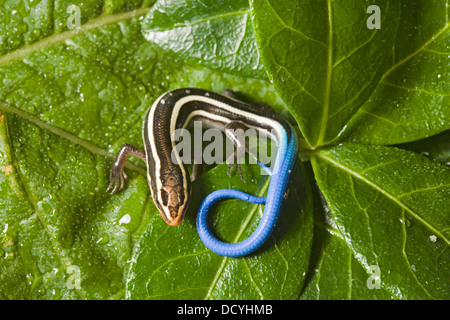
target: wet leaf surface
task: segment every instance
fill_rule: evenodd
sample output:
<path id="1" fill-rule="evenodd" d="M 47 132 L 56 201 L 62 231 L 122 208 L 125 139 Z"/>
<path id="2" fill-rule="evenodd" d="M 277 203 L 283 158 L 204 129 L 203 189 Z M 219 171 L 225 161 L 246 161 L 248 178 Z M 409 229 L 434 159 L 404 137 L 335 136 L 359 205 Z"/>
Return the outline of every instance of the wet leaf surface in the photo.
<path id="1" fill-rule="evenodd" d="M 84 1 L 80 6 L 80 27 L 72 29 L 67 21 L 74 18 L 68 2 L 4 2 L 0 13 L 0 299 L 429 299 L 449 299 L 449 216 L 449 81 L 450 77 L 448 4 L 445 0 L 365 1 L 237 1 L 158 1 Z M 265 194 L 269 180 L 257 166 L 244 166 L 245 184 L 235 171 L 230 178 L 224 164 L 213 166 L 194 182 L 193 200 L 184 222 L 176 228 L 166 226 L 150 198 L 144 162 L 134 159 L 128 162 L 126 189 L 113 196 L 105 192 L 114 155 L 124 142 L 143 148 L 141 129 L 144 113 L 163 92 L 180 87 L 197 87 L 219 92 L 231 87 L 242 100 L 264 102 L 299 128 L 301 149 L 289 193 L 278 227 L 269 242 L 253 256 L 236 259 L 221 257 L 209 251 L 199 239 L 195 226 L 196 211 L 203 198 L 214 190 L 231 187 L 255 194 Z M 216 207 L 210 223 L 219 237 L 234 242 L 249 235 L 257 224 L 263 207 L 235 201 L 225 201 Z M 381 10 L 381 29 L 367 29 L 368 5 L 378 5 Z"/>

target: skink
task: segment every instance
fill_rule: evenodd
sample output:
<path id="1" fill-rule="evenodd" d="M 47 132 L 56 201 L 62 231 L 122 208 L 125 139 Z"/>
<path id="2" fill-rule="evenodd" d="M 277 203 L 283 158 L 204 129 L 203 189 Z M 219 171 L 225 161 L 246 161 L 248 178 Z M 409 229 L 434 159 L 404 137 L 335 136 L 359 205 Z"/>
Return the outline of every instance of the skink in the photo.
<path id="1" fill-rule="evenodd" d="M 194 121 L 200 120 L 208 126 L 220 129 L 227 134 L 229 128 L 251 128 L 263 134 L 267 134 L 278 143 L 278 151 L 272 171 L 261 164 L 272 176 L 266 197 L 256 197 L 234 189 L 223 189 L 213 192 L 204 199 L 197 217 L 197 228 L 200 237 L 208 248 L 220 255 L 236 257 L 246 255 L 258 249 L 269 238 L 281 210 L 297 155 L 298 143 L 294 129 L 285 121 L 271 112 L 237 100 L 229 90 L 226 95 L 195 88 L 184 88 L 171 91 L 160 96 L 148 111 L 143 123 L 143 138 L 145 151 L 129 144 L 124 144 L 119 151 L 111 170 L 108 190 L 112 189 L 112 193 L 123 188 L 126 177 L 124 166 L 130 155 L 141 158 L 147 165 L 147 179 L 155 205 L 168 225 L 175 226 L 181 223 L 188 207 L 191 196 L 190 176 L 186 167 L 177 154 L 174 162 L 171 155 L 176 143 L 172 140 L 172 131 L 181 128 L 186 128 Z M 214 202 L 225 198 L 236 198 L 253 203 L 264 204 L 264 213 L 256 230 L 249 238 L 237 243 L 226 243 L 216 239 L 208 227 L 207 216 Z"/>

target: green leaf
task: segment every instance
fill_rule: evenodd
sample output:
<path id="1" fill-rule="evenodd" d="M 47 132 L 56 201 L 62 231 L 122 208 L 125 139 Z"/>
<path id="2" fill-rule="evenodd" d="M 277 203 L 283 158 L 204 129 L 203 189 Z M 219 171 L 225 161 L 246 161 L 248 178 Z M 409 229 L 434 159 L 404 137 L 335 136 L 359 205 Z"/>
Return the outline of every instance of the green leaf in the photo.
<path id="1" fill-rule="evenodd" d="M 140 113 L 147 109 L 146 89 L 143 85 L 139 66 L 152 66 L 155 55 L 141 36 L 137 17 L 145 13 L 147 9 L 140 10 L 97 17 L 95 13 L 84 17 L 94 18 L 77 29 L 60 32 L 42 32 L 39 37 L 31 39 L 25 37 L 16 47 L 3 42 L 0 64 L 0 108 L 6 115 L 2 114 L 2 142 L 5 162 L 2 166 L 1 176 L 2 186 L 0 193 L 2 240 L 5 244 L 7 259 L 0 259 L 1 281 L 0 296 L 13 299 L 84 299 L 124 297 L 123 273 L 132 247 L 132 236 L 145 218 L 145 204 L 149 194 L 144 170 L 131 165 L 129 189 L 114 199 L 105 193 L 109 168 L 113 156 L 109 151 L 114 141 L 136 123 L 134 137 L 139 137 Z M 18 7 L 7 6 L 1 21 L 15 20 L 18 30 L 38 13 L 34 7 L 24 8 L 17 2 Z M 50 7 L 46 9 L 43 3 L 42 15 L 61 22 L 67 16 L 66 10 L 62 13 Z M 2 29 L 2 36 L 14 33 Z M 99 6 L 91 2 L 84 7 Z M 78 277 L 80 286 L 74 282 Z M 136 112 L 134 120 L 131 110 Z"/>
<path id="2" fill-rule="evenodd" d="M 318 184 L 329 206 L 338 230 L 358 260 L 368 272 L 374 265 L 380 269 L 381 286 L 395 297 L 401 299 L 449 299 L 450 278 L 449 231 L 448 222 L 450 203 L 450 169 L 413 152 L 388 147 L 345 144 L 326 151 L 318 152 L 312 160 L 313 167 Z"/>
<path id="3" fill-rule="evenodd" d="M 286 1 L 252 0 L 251 5 L 255 33 L 262 60 L 270 79 L 294 115 L 305 138 L 313 148 L 328 143 L 338 135 L 351 117 L 367 99 L 376 87 L 383 74 L 391 65 L 392 47 L 394 43 L 400 14 L 400 2 L 383 0 L 373 1 L 333 1 L 329 0 L 311 1 L 290 0 Z M 369 5 L 378 5 L 382 13 L 381 29 L 370 29 L 365 25 L 369 16 L 366 12 Z"/>
<path id="4" fill-rule="evenodd" d="M 440 134 L 425 139 L 403 144 L 397 146 L 400 148 L 417 152 L 428 157 L 433 160 L 450 165 L 450 129 Z"/>
<path id="5" fill-rule="evenodd" d="M 165 50 L 176 54 L 181 57 L 200 63 L 205 66 L 225 72 L 245 76 L 266 79 L 267 77 L 261 62 L 256 45 L 251 21 L 248 0 L 219 1 L 215 0 L 200 1 L 158 0 L 141 24 L 146 39 L 156 44 Z"/>
<path id="6" fill-rule="evenodd" d="M 352 251 L 345 241 L 343 236 L 337 229 L 337 227 L 329 208 L 317 187 L 312 189 L 314 208 L 314 240 L 308 274 L 305 283 L 300 299 L 303 300 L 334 300 L 353 299 L 364 300 L 393 299 L 392 295 L 380 286 L 376 286 L 372 278 L 373 274 L 368 274 L 364 269 L 360 263 L 354 256 Z M 308 167 L 308 171 L 311 181 L 313 175 L 312 168 Z"/>
<path id="7" fill-rule="evenodd" d="M 36 23 L 43 29 L 33 37 L 15 34 L 36 18 L 38 8 L 24 6 L 18 1 L 15 7 L 8 2 L 0 16 L 1 26 L 16 21 L 11 28 L 0 29 L 1 38 L 21 39 L 18 44 L 12 41 L 1 41 L 0 73 L 0 195 L 0 299 L 121 299 L 125 297 L 125 283 L 129 262 L 137 237 L 146 230 L 155 210 L 147 184 L 145 164 L 132 159 L 127 165 L 128 178 L 125 191 L 113 196 L 106 193 L 110 169 L 116 152 L 123 143 L 131 143 L 142 148 L 142 121 L 146 111 L 156 98 L 166 91 L 183 86 L 193 86 L 220 91 L 226 88 L 238 89 L 244 98 L 271 103 L 278 109 L 283 108 L 283 104 L 269 84 L 264 81 L 230 76 L 201 67 L 192 67 L 156 50 L 141 34 L 140 19 L 150 10 L 144 7 L 133 11 L 125 11 L 136 4 L 106 3 L 102 14 L 102 2 L 89 1 L 81 5 L 81 25 L 79 29 L 67 30 L 67 4 L 61 3 L 54 7 L 41 4 L 42 24 Z M 80 280 L 78 288 L 75 281 L 78 274 Z M 163 220 L 158 216 L 156 226 Z"/>
<path id="8" fill-rule="evenodd" d="M 383 75 L 379 85 L 371 97 L 352 118 L 342 136 L 341 141 L 347 140 L 373 144 L 399 144 L 429 137 L 450 128 L 450 47 L 449 6 L 447 0 L 404 0 L 402 6 L 402 10 L 399 31 L 393 50 L 395 54 L 390 67 Z"/>
<path id="9" fill-rule="evenodd" d="M 417 1 L 282 1 L 254 0 L 250 7 L 243 1 L 220 2 L 180 1 L 160 1 L 151 9 L 151 1 L 85 1 L 79 4 L 81 27 L 69 30 L 69 1 L 4 2 L 0 12 L 0 299 L 185 299 L 189 298 L 230 299 L 398 299 L 449 298 L 449 170 L 448 163 L 448 131 L 426 138 L 448 128 L 448 8 L 443 0 Z M 125 190 L 113 196 L 106 193 L 110 166 L 119 147 L 126 142 L 142 148 L 141 126 L 146 110 L 162 92 L 189 85 L 219 92 L 227 87 L 239 92 L 241 100 L 266 102 L 288 120 L 287 103 L 310 145 L 306 149 L 328 144 L 329 149 L 318 148 L 298 156 L 305 161 L 311 156 L 315 179 L 320 189 L 313 188 L 312 174 L 299 160 L 287 201 L 276 231 L 263 249 L 248 257 L 238 259 L 221 257 L 209 251 L 199 239 L 194 218 L 202 199 L 211 191 L 230 186 L 254 194 L 265 194 L 268 182 L 258 166 L 244 166 L 245 184 L 236 173 L 228 177 L 225 164 L 214 168 L 195 181 L 192 204 L 183 224 L 173 229 L 164 223 L 150 198 L 144 162 L 131 158 L 126 167 L 128 177 Z M 218 237 L 233 242 L 248 236 L 257 225 L 262 207 L 232 200 L 219 203 L 212 213 L 211 224 Z M 151 30 L 179 36 L 191 29 L 187 35 L 203 41 L 172 41 L 180 51 L 160 47 L 144 38 L 142 27 L 153 22 L 143 19 L 147 13 L 155 18 Z M 382 21 L 380 30 L 366 29 L 368 5 L 380 5 Z M 381 289 L 369 289 L 374 266 L 379 268 Z M 368 143 L 402 143 L 396 148 L 346 143 L 350 140 Z M 207 40 L 214 34 L 222 51 L 212 52 Z M 276 90 L 264 78 L 263 61 Z M 255 35 L 248 17 L 251 9 Z M 240 48 L 227 55 L 223 49 Z M 368 116 L 367 111 L 390 120 Z M 400 124 L 394 130 L 389 121 Z M 263 56 L 259 61 L 257 44 Z"/>
<path id="10" fill-rule="evenodd" d="M 393 298 L 385 288 L 375 286 L 370 274 L 366 272 L 358 260 L 354 257 L 353 253 L 337 230 L 332 229 L 328 226 L 315 224 L 315 230 L 319 228 L 318 234 L 318 238 L 315 237 L 317 248 L 315 249 L 317 256 L 313 256 L 311 263 L 311 273 L 306 281 L 305 288 L 300 298 L 302 300 L 389 300 Z"/>
<path id="11" fill-rule="evenodd" d="M 210 171 L 193 183 L 194 197 L 184 222 L 176 228 L 167 227 L 158 216 L 150 223 L 150 227 L 143 235 L 134 252 L 127 282 L 127 298 L 132 299 L 296 299 L 300 294 L 308 267 L 312 240 L 313 214 L 310 190 L 302 164 L 298 162 L 289 191 L 289 195 L 275 231 L 268 243 L 256 253 L 244 258 L 230 258 L 217 255 L 206 248 L 197 235 L 195 220 L 197 211 L 203 198 L 214 190 L 225 188 L 233 188 L 253 194 L 264 195 L 267 190 L 270 179 L 264 175 L 260 175 L 260 166 L 247 167 L 245 174 L 246 184 L 237 175 L 230 180 L 227 179 L 227 165 L 221 165 Z M 214 213 L 210 220 L 210 224 L 219 238 L 229 242 L 241 241 L 248 237 L 257 227 L 263 207 L 238 200 L 223 201 L 215 206 Z"/>
<path id="12" fill-rule="evenodd" d="M 1 216 L 2 236 L 6 258 L 0 261 L 0 267 L 2 271 L 2 284 L 0 288 L 0 296 L 15 299 L 37 299 L 110 298 L 123 295 L 123 269 L 126 265 L 131 248 L 130 243 L 131 234 L 139 225 L 139 221 L 143 219 L 144 205 L 136 206 L 136 204 L 145 204 L 148 195 L 147 184 L 144 178 L 131 173 L 133 183 L 127 192 L 108 202 L 109 197 L 104 191 L 107 175 L 108 159 L 94 153 L 16 115 L 10 115 L 5 122 L 10 133 L 3 131 L 2 137 L 11 142 L 9 146 L 5 145 L 3 171 L 1 200 L 3 212 Z M 81 278 L 80 288 L 74 287 L 72 275 L 77 271 Z M 130 220 L 129 224 L 123 226 L 120 220 L 125 217 Z"/>

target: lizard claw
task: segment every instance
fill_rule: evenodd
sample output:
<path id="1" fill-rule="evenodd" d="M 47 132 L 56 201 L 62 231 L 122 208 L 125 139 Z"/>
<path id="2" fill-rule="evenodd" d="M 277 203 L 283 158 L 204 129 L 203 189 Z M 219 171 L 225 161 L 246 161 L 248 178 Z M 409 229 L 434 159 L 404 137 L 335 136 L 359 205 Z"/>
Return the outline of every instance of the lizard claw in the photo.
<path id="1" fill-rule="evenodd" d="M 112 189 L 111 194 L 114 194 L 118 189 L 122 190 L 124 187 L 124 181 L 127 177 L 126 173 L 118 166 L 113 166 L 113 167 L 110 172 L 110 182 L 108 187 L 106 191 L 108 191 Z"/>

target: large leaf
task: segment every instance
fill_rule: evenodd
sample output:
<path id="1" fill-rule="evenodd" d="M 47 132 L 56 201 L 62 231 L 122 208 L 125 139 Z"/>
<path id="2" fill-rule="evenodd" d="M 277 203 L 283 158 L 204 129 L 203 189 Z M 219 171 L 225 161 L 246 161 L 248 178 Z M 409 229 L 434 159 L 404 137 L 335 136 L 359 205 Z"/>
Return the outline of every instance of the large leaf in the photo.
<path id="1" fill-rule="evenodd" d="M 2 238 L 8 259 L 0 258 L 1 280 L 0 296 L 14 299 L 109 298 L 123 296 L 123 273 L 132 245 L 132 234 L 139 226 L 145 215 L 145 202 L 149 194 L 143 170 L 130 165 L 130 190 L 113 199 L 104 192 L 112 155 L 107 151 L 121 133 L 112 134 L 113 128 L 126 131 L 127 123 L 120 123 L 132 109 L 136 109 L 136 118 L 127 124 L 137 126 L 134 138 L 139 137 L 139 113 L 145 111 L 147 104 L 144 87 L 139 76 L 139 66 L 150 65 L 155 54 L 141 37 L 137 17 L 145 13 L 147 9 L 110 15 L 106 14 L 88 22 L 79 29 L 64 31 L 33 32 L 38 36 L 31 38 L 23 37 L 24 41 L 12 46 L 9 41 L 2 42 L 2 53 L 9 52 L 0 57 L 0 109 L 8 113 L 2 113 L 2 140 L 4 159 L 2 166 L 2 186 L 0 195 Z M 3 8 L 2 23 L 15 20 L 17 29 L 28 24 L 39 13 L 51 21 L 50 26 L 67 18 L 66 5 L 62 13 L 41 2 L 40 11 L 32 6 L 24 9 L 18 1 L 15 7 L 8 5 Z M 101 13 L 101 5 L 92 2 L 83 7 L 88 9 L 84 19 L 96 16 Z M 2 30 L 2 36 L 14 38 L 16 34 L 7 28 Z M 80 286 L 73 284 L 77 277 L 80 281 Z M 98 7 L 100 11 L 91 11 L 91 7 Z M 130 41 L 136 45 L 131 50 Z M 117 106 L 117 112 L 113 111 L 113 106 Z"/>
<path id="2" fill-rule="evenodd" d="M 448 122 L 448 59 L 448 8 L 445 1 L 379 1 L 298 1 L 254 1 L 252 15 L 257 31 L 268 71 L 281 64 L 294 76 L 272 73 L 271 77 L 311 145 L 307 149 L 330 142 L 329 149 L 318 148 L 299 155 L 302 160 L 312 157 L 315 177 L 324 199 L 305 177 L 313 178 L 300 162 L 277 230 L 262 251 L 240 259 L 224 258 L 211 253 L 201 242 L 194 227 L 195 213 L 203 197 L 213 190 L 230 186 L 256 194 L 264 194 L 268 181 L 255 166 L 244 166 L 245 184 L 236 173 L 229 179 L 225 165 L 219 165 L 194 182 L 193 203 L 182 226 L 170 229 L 159 216 L 148 192 L 145 163 L 134 159 L 128 162 L 126 190 L 114 196 L 105 193 L 109 168 L 121 143 L 131 143 L 142 148 L 141 123 L 147 109 L 162 92 L 187 85 L 217 91 L 233 88 L 243 100 L 266 102 L 289 119 L 284 103 L 271 85 L 262 80 L 245 78 L 229 74 L 251 75 L 257 53 L 250 29 L 242 30 L 244 21 L 248 27 L 248 4 L 240 1 L 209 3 L 211 8 L 181 8 L 162 15 L 163 6 L 176 7 L 176 1 L 158 1 L 156 12 L 167 33 L 183 25 L 190 26 L 192 38 L 220 33 L 220 44 L 244 45 L 225 69 L 218 54 L 209 61 L 193 58 L 197 49 L 201 55 L 210 55 L 211 46 L 202 52 L 201 42 L 194 43 L 194 52 L 172 51 L 178 56 L 228 73 L 181 61 L 144 38 L 141 28 L 152 1 L 85 1 L 79 4 L 81 28 L 68 29 L 70 1 L 36 1 L 5 1 L 0 7 L 0 299 L 82 299 L 129 298 L 233 298 L 378 299 L 449 298 L 448 267 L 449 167 L 433 161 L 448 163 L 448 131 L 426 139 L 398 146 L 418 153 L 394 148 L 332 143 L 352 140 L 370 143 L 398 143 L 423 138 L 445 129 Z M 262 207 L 231 200 L 217 205 L 211 218 L 212 227 L 224 240 L 235 241 L 248 235 L 256 225 Z M 405 125 L 395 131 L 363 112 L 380 97 L 375 111 L 396 123 L 395 108 L 382 108 L 398 99 Z M 380 31 L 366 29 L 367 6 L 380 5 L 382 22 Z M 368 287 L 375 266 L 381 273 L 380 290 Z M 422 92 L 396 87 L 402 79 Z M 312 229 L 311 191 L 314 197 L 315 217 Z M 295 91 L 301 83 L 314 95 Z M 225 20 L 238 22 L 233 33 Z M 350 122 L 337 140 L 333 140 L 350 118 Z M 180 48 L 188 49 L 190 41 L 180 41 Z M 182 2 L 198 5 L 200 1 Z"/>
<path id="3" fill-rule="evenodd" d="M 425 157 L 412 152 L 386 147 L 376 147 L 353 144 L 345 144 L 326 151 L 317 153 L 312 162 L 317 181 L 328 203 L 338 230 L 358 260 L 368 272 L 374 266 L 380 269 L 381 286 L 395 297 L 403 299 L 449 299 L 450 259 L 449 241 L 450 187 L 450 169 L 438 163 L 434 163 Z"/>
<path id="4" fill-rule="evenodd" d="M 248 0 L 212 0 L 202 1 L 159 0 L 153 7 L 143 22 L 143 31 L 146 38 L 164 49 L 175 53 L 180 56 L 203 64 L 214 69 L 218 69 L 222 71 L 240 75 L 266 79 L 266 74 L 262 65 L 256 45 L 251 21 Z"/>
<path id="5" fill-rule="evenodd" d="M 65 139 L 59 135 L 47 130 L 39 123 L 34 124 L 16 115 L 10 115 L 7 121 L 2 122 L 3 136 L 10 145 L 4 145 L 4 157 L 1 196 L 2 215 L 1 220 L 3 229 L 2 240 L 6 258 L 0 260 L 1 278 L 0 297 L 13 299 L 108 298 L 123 296 L 123 269 L 126 265 L 131 248 L 131 234 L 139 226 L 143 216 L 148 193 L 145 179 L 130 172 L 132 184 L 126 193 L 108 201 L 110 197 L 104 191 L 109 163 L 108 158 Z M 75 270 L 80 276 L 80 288 L 73 286 Z M 121 223 L 124 217 L 129 223 Z M 9 132 L 5 133 L 6 124 Z"/>
<path id="6" fill-rule="evenodd" d="M 286 1 L 252 0 L 251 4 L 255 33 L 263 63 L 270 78 L 297 120 L 304 136 L 312 148 L 325 144 L 337 136 L 351 117 L 372 93 L 385 71 L 391 66 L 393 45 L 400 15 L 400 2 L 383 0 L 373 1 L 348 0 L 342 1 L 321 0 L 317 1 L 308 1 L 292 0 Z M 370 5 L 378 5 L 382 13 L 381 29 L 370 29 L 365 25 L 368 18 L 367 9 Z"/>
<path id="7" fill-rule="evenodd" d="M 127 142 L 142 148 L 141 125 L 146 111 L 156 98 L 165 91 L 182 86 L 195 86 L 219 91 L 229 87 L 242 92 L 244 98 L 271 103 L 280 109 L 283 105 L 272 88 L 266 82 L 229 76 L 200 67 L 192 67 L 157 51 L 141 34 L 140 22 L 149 8 L 125 11 L 141 4 L 106 3 L 95 1 L 86 1 L 80 6 L 82 23 L 79 29 L 67 30 L 67 8 L 71 3 L 58 2 L 56 6 L 36 1 L 28 7 L 19 2 L 6 4 L 1 8 L 0 23 L 6 27 L 1 29 L 0 84 L 0 238 L 0 299 L 91 299 L 124 298 L 126 273 L 136 237 L 146 230 L 149 221 L 156 224 L 156 228 L 165 228 L 158 219 L 152 220 L 155 208 L 151 199 L 146 179 L 145 164 L 141 162 L 127 163 L 128 179 L 126 189 L 119 194 L 112 196 L 106 193 L 110 167 L 120 145 Z M 32 20 L 36 22 L 24 35 L 13 29 L 25 30 Z M 80 282 L 78 288 L 76 281 L 78 274 Z"/>
<path id="8" fill-rule="evenodd" d="M 326 300 L 363 299 L 367 300 L 378 299 L 392 299 L 393 297 L 386 289 L 376 285 L 373 273 L 368 273 L 354 256 L 353 252 L 346 242 L 344 238 L 337 228 L 336 224 L 329 208 L 322 196 L 319 189 L 316 187 L 311 189 L 313 195 L 314 207 L 314 241 L 308 273 L 300 298 L 302 300 Z M 308 165 L 308 172 L 311 180 L 313 175 L 312 170 Z M 315 183 L 311 181 L 312 185 Z"/>
<path id="9" fill-rule="evenodd" d="M 323 224 L 315 224 L 315 230 L 319 229 L 316 234 L 315 241 L 316 248 L 314 257 L 312 257 L 310 274 L 305 283 L 305 288 L 300 297 L 301 300 L 353 300 L 351 299 L 363 300 L 394 299 L 393 295 L 385 288 L 376 286 L 375 278 L 372 280 L 373 275 L 367 273 L 358 260 L 354 257 L 353 253 L 343 238 L 338 231 Z"/>
<path id="10" fill-rule="evenodd" d="M 377 89 L 370 98 L 354 116 L 342 136 L 342 140 L 348 140 L 374 144 L 397 144 L 422 139 L 443 131 L 450 129 L 450 47 L 449 6 L 447 0 L 404 0 L 402 6 L 401 20 L 397 38 L 393 50 L 395 54 L 390 67 L 384 74 Z"/>
<path id="11" fill-rule="evenodd" d="M 193 188 L 196 192 L 185 222 L 178 228 L 167 227 L 157 216 L 151 226 L 143 235 L 134 252 L 127 285 L 127 298 L 134 299 L 296 299 L 300 294 L 308 268 L 312 239 L 313 215 L 311 194 L 302 164 L 299 162 L 290 186 L 288 199 L 273 235 L 263 249 L 248 257 L 240 258 L 230 258 L 217 255 L 206 248 L 197 235 L 195 218 L 202 199 L 212 191 L 224 188 L 234 188 L 253 194 L 264 195 L 269 184 L 268 176 L 260 175 L 260 169 L 257 165 L 246 168 L 245 175 L 246 184 L 241 181 L 239 175 L 230 180 L 222 178 L 227 176 L 227 165 L 221 165 L 210 171 L 198 180 L 194 181 Z M 259 222 L 263 207 L 238 200 L 229 200 L 216 205 L 210 224 L 219 238 L 229 242 L 242 241 L 254 231 Z"/>

